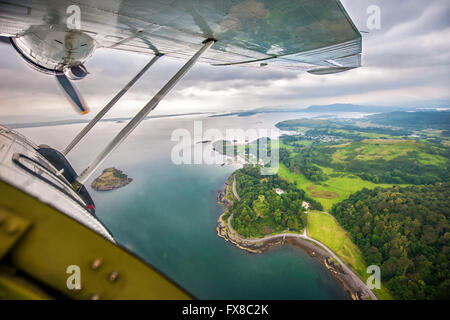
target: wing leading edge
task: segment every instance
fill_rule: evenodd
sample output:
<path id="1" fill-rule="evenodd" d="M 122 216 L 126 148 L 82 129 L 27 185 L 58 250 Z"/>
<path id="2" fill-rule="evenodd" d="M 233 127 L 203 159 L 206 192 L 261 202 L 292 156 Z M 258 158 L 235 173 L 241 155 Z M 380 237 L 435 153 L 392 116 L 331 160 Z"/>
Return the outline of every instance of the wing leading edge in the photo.
<path id="1" fill-rule="evenodd" d="M 339 0 L 196 0 L 192 1 L 176 0 L 154 1 L 138 0 L 108 1 L 98 0 L 94 1 L 80 0 L 76 3 L 80 7 L 81 17 L 81 31 L 91 36 L 100 47 L 150 54 L 164 54 L 169 57 L 188 59 L 200 48 L 203 39 L 214 38 L 218 42 L 199 60 L 214 65 L 228 65 L 239 64 L 253 66 L 273 65 L 292 69 L 310 71 L 317 74 L 360 67 L 361 36 Z M 40 25 L 65 25 L 68 16 L 66 8 L 74 2 L 61 0 L 24 0 L 13 3 L 0 1 L 0 35 L 16 37 L 24 34 L 33 27 Z"/>

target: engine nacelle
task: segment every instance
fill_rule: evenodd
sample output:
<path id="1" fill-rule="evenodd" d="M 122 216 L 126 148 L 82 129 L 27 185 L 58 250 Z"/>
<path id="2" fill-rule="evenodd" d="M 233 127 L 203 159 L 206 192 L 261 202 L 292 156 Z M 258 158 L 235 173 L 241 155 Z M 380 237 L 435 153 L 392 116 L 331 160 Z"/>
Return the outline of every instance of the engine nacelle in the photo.
<path id="1" fill-rule="evenodd" d="M 92 54 L 96 47 L 96 43 L 94 39 L 88 35 L 78 30 L 70 30 L 65 28 L 54 26 L 33 26 L 25 32 L 22 36 L 10 39 L 16 50 L 28 64 L 38 71 L 50 74 L 55 74 L 64 72 L 69 79 L 76 80 L 84 78 L 88 73 L 83 64 Z"/>

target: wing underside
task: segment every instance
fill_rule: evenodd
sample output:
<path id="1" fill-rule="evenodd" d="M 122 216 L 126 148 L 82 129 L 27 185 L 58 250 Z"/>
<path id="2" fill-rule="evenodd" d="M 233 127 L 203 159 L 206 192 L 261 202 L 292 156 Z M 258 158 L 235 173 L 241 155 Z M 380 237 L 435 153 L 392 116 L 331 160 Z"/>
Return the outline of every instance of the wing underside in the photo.
<path id="1" fill-rule="evenodd" d="M 75 4 L 79 6 L 81 14 L 81 30 L 95 39 L 98 47 L 150 54 L 164 54 L 172 58 L 188 59 L 199 49 L 205 39 L 212 38 L 217 40 L 213 47 L 202 57 L 200 61 L 215 65 L 236 65 L 263 66 L 270 65 L 299 70 L 351 69 L 360 66 L 361 35 L 338 0 L 199 0 L 195 1 L 173 0 L 127 0 L 119 1 L 81 0 L 77 1 L 51 0 L 31 1 L 0 2 L 0 35 L 15 37 L 30 31 L 33 27 L 43 25 L 66 25 L 68 6 Z"/>

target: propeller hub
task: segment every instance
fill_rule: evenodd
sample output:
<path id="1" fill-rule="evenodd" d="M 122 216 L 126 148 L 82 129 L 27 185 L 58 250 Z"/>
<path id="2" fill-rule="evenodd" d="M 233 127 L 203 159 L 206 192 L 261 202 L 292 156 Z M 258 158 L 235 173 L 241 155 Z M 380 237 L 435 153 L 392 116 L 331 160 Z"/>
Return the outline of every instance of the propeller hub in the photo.
<path id="1" fill-rule="evenodd" d="M 63 69 L 64 74 L 71 80 L 79 80 L 84 78 L 89 73 L 85 67 L 84 65 L 80 64 L 76 65 L 70 66 L 65 66 Z"/>

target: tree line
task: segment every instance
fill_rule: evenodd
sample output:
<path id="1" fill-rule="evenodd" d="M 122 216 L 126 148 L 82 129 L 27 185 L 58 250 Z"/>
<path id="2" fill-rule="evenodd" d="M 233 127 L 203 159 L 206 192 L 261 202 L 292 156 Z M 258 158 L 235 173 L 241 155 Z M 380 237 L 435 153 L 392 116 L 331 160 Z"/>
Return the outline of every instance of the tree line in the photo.
<path id="1" fill-rule="evenodd" d="M 450 299 L 450 234 L 449 229 L 450 207 L 450 183 L 438 183 L 434 185 L 423 186 L 397 187 L 386 189 L 377 188 L 373 190 L 364 189 L 352 195 L 346 200 L 333 206 L 331 212 L 349 234 L 353 241 L 362 251 L 367 264 L 380 265 L 382 279 L 396 299 Z"/>
<path id="2" fill-rule="evenodd" d="M 268 234 L 287 231 L 301 232 L 306 224 L 306 216 L 301 202 L 306 201 L 315 209 L 322 209 L 320 203 L 308 198 L 303 191 L 299 189 L 293 184 L 281 179 L 278 175 L 266 176 L 260 176 L 260 166 L 247 166 L 238 170 L 234 173 L 236 180 L 236 189 L 241 201 L 234 201 L 229 208 L 228 215 L 233 214 L 233 218 L 231 224 L 234 230 L 244 237 L 261 237 Z M 281 196 L 276 191 L 282 192 Z"/>

